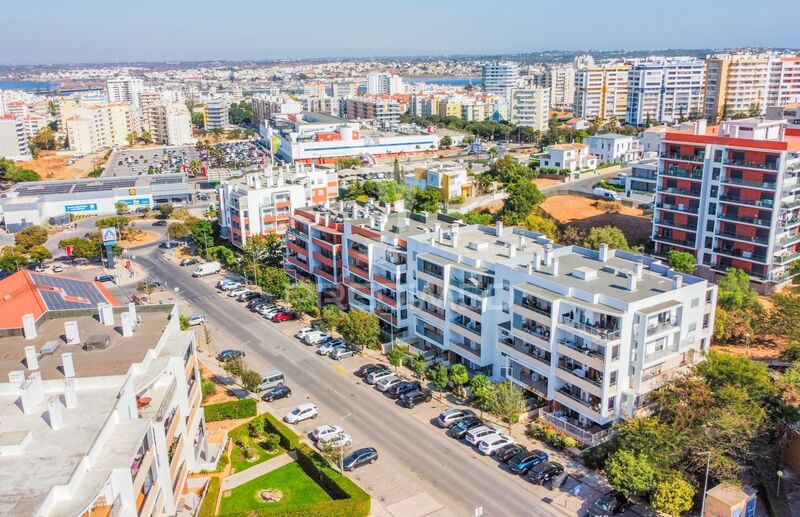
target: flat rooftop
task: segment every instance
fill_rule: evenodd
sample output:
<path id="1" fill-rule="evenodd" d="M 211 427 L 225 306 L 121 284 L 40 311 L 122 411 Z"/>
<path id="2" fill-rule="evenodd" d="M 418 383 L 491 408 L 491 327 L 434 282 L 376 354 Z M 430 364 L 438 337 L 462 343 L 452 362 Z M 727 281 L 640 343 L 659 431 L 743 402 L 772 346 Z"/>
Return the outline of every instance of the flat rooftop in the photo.
<path id="1" fill-rule="evenodd" d="M 76 377 L 123 375 L 127 373 L 133 363 L 142 362 L 147 352 L 158 342 L 168 323 L 171 305 L 166 305 L 155 311 L 136 310 L 141 323 L 131 337 L 123 337 L 120 328 L 121 318 L 120 314 L 115 314 L 115 326 L 106 326 L 101 324 L 96 311 L 83 311 L 83 313 L 94 312 L 90 315 L 76 316 L 69 314 L 60 315 L 58 310 L 48 312 L 48 318 L 40 323 L 35 339 L 28 340 L 23 336 L 0 337 L 0 378 L 7 379 L 9 371 L 26 370 L 24 347 L 34 345 L 38 353 L 47 342 L 55 341 L 59 347 L 51 354 L 39 354 L 39 368 L 43 380 L 63 378 L 61 353 L 72 352 Z M 110 344 L 106 350 L 83 351 L 82 346 L 86 339 L 93 335 L 109 336 Z M 67 345 L 64 325 L 65 321 L 77 321 L 81 343 L 76 345 Z"/>
<path id="2" fill-rule="evenodd" d="M 19 196 L 73 195 L 84 197 L 93 193 L 110 192 L 119 189 L 135 189 L 157 185 L 184 184 L 188 182 L 187 175 L 180 173 L 137 176 L 88 178 L 69 180 L 60 180 L 29 182 L 18 183 L 11 188 L 5 196 L 10 199 Z M 0 204 L 7 199 L 0 198 Z"/>
<path id="3" fill-rule="evenodd" d="M 302 117 L 297 119 L 297 123 L 300 125 L 307 124 L 348 124 L 347 120 L 342 118 L 319 112 L 302 111 L 299 115 Z"/>

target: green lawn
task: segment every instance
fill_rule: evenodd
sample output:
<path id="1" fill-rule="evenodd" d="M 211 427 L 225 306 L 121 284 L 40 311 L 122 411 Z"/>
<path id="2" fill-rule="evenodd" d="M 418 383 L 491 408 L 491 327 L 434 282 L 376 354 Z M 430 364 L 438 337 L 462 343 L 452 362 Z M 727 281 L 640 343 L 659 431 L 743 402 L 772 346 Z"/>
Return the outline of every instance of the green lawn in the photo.
<path id="1" fill-rule="evenodd" d="M 252 511 L 268 507 L 282 509 L 291 509 L 331 499 L 319 485 L 309 478 L 296 462 L 292 462 L 276 470 L 233 489 L 227 497 L 223 494 L 220 511 L 220 515 Z M 283 493 L 282 501 L 275 503 L 266 503 L 261 501 L 259 497 L 260 491 L 267 488 L 276 489 Z"/>
<path id="2" fill-rule="evenodd" d="M 248 442 L 252 445 L 258 454 L 258 458 L 252 461 L 245 460 L 244 452 L 238 445 L 234 444 L 231 453 L 231 465 L 235 472 L 240 472 L 260 463 L 275 457 L 285 452 L 282 448 L 278 447 L 277 450 L 272 452 L 265 450 L 262 444 L 252 441 Z"/>

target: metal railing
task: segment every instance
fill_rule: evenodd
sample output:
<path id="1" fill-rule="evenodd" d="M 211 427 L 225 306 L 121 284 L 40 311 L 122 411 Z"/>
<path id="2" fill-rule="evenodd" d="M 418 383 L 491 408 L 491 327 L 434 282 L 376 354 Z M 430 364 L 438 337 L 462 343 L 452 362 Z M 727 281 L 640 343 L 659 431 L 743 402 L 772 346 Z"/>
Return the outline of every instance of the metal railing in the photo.
<path id="1" fill-rule="evenodd" d="M 774 205 L 774 201 L 771 199 L 767 199 L 753 200 L 743 199 L 739 197 L 724 194 L 719 197 L 721 201 L 760 207 L 772 209 Z"/>
<path id="2" fill-rule="evenodd" d="M 726 165 L 731 165 L 741 167 L 752 168 L 766 170 L 770 170 L 777 171 L 778 167 L 777 163 L 767 163 L 751 162 L 743 160 L 723 159 L 722 163 Z"/>
<path id="3" fill-rule="evenodd" d="M 741 258 L 747 260 L 757 261 L 761 262 L 765 262 L 767 258 L 765 254 L 759 254 L 753 253 L 747 250 L 743 250 L 732 248 L 724 248 L 716 247 L 712 250 L 717 253 L 737 258 Z"/>
<path id="4" fill-rule="evenodd" d="M 530 302 L 525 299 L 527 298 L 522 298 L 520 302 L 520 306 L 532 311 L 551 318 L 552 310 L 552 305 L 546 309 L 541 308 L 535 304 Z"/>
<path id="5" fill-rule="evenodd" d="M 703 178 L 702 172 L 691 171 L 687 171 L 676 167 L 669 167 L 663 170 L 663 175 L 674 177 L 693 180 L 702 180 Z"/>
<path id="6" fill-rule="evenodd" d="M 455 341 L 451 340 L 449 343 L 451 348 L 456 347 L 462 349 L 475 355 L 480 356 L 481 354 L 481 349 L 480 345 L 475 348 L 472 348 L 462 343 Z"/>
<path id="7" fill-rule="evenodd" d="M 736 222 L 752 224 L 762 226 L 771 227 L 771 221 L 767 219 L 763 219 L 750 217 L 741 215 L 729 215 L 724 213 L 717 215 L 718 219 Z"/>
<path id="8" fill-rule="evenodd" d="M 584 355 L 586 355 L 605 363 L 605 350 L 596 350 L 588 348 L 583 348 L 578 346 L 574 343 L 565 339 L 559 339 L 558 344 L 565 346 L 574 350 Z"/>
<path id="9" fill-rule="evenodd" d="M 490 297 L 494 295 L 494 287 L 491 283 L 484 286 L 476 286 L 470 283 L 451 277 L 450 280 L 450 284 L 460 289 L 482 297 Z"/>
<path id="10" fill-rule="evenodd" d="M 501 344 L 509 347 L 520 353 L 541 363 L 549 369 L 551 358 L 547 353 L 538 354 L 533 352 L 533 350 L 539 348 L 534 345 L 525 343 L 521 340 L 517 339 L 513 339 L 510 337 L 505 337 L 498 340 Z"/>
<path id="11" fill-rule="evenodd" d="M 693 225 L 675 222 L 675 221 L 663 219 L 659 218 L 654 219 L 654 224 L 687 230 L 689 231 L 696 232 L 697 230 L 697 224 Z"/>
<path id="12" fill-rule="evenodd" d="M 666 330 L 670 329 L 677 328 L 677 324 L 670 321 L 666 321 L 647 328 L 647 336 L 651 336 L 659 333 Z"/>
<path id="13" fill-rule="evenodd" d="M 602 388 L 602 380 L 599 381 L 588 377 L 581 376 L 576 374 L 575 371 L 559 363 L 557 367 L 561 370 L 570 374 L 579 379 L 586 381 L 591 384 L 597 387 Z"/>
<path id="14" fill-rule="evenodd" d="M 162 400 L 158 407 L 156 408 L 147 407 L 142 409 L 139 413 L 141 418 L 152 418 L 159 423 L 163 420 L 177 386 L 177 380 L 173 379 L 166 391 Z"/>
<path id="15" fill-rule="evenodd" d="M 660 190 L 661 192 L 666 193 L 677 195 L 697 197 L 701 197 L 702 193 L 700 190 L 694 190 L 684 189 L 673 187 L 665 187 Z"/>
<path id="16" fill-rule="evenodd" d="M 744 235 L 738 234 L 734 232 L 725 232 L 718 230 L 714 232 L 716 236 L 731 238 L 743 241 L 753 242 L 766 245 L 769 241 L 769 237 L 754 236 Z"/>
<path id="17" fill-rule="evenodd" d="M 720 179 L 721 183 L 746 186 L 757 188 L 771 189 L 775 189 L 776 186 L 776 182 L 756 181 L 750 181 L 739 178 L 728 177 Z"/>
<path id="18" fill-rule="evenodd" d="M 605 341 L 613 341 L 619 339 L 621 334 L 620 331 L 610 330 L 592 326 L 569 318 L 561 315 L 560 322 L 562 324 L 567 325 L 573 328 L 597 337 Z"/>
<path id="19" fill-rule="evenodd" d="M 663 152 L 659 154 L 661 158 L 682 160 L 685 161 L 703 162 L 705 159 L 704 153 L 700 153 L 696 155 L 683 155 L 679 153 L 669 153 Z"/>
<path id="20" fill-rule="evenodd" d="M 674 204 L 670 203 L 658 202 L 656 204 L 656 208 L 676 211 L 697 214 L 699 213 L 699 207 L 695 206 L 691 206 Z"/>
<path id="21" fill-rule="evenodd" d="M 596 446 L 606 441 L 611 435 L 612 431 L 610 428 L 595 432 L 591 432 L 568 422 L 561 418 L 556 416 L 552 413 L 544 411 L 542 414 L 543 419 L 555 428 L 569 435 L 588 446 Z"/>

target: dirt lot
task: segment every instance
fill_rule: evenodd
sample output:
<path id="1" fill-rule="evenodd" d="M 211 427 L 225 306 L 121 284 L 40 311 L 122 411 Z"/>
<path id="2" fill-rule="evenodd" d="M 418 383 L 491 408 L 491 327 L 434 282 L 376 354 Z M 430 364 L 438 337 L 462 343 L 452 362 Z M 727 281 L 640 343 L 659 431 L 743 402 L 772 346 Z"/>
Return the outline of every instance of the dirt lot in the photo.
<path id="1" fill-rule="evenodd" d="M 540 189 L 557 185 L 563 184 L 563 181 L 558 179 L 540 178 L 534 179 L 534 184 Z"/>
<path id="2" fill-rule="evenodd" d="M 102 160 L 104 153 L 96 153 L 88 155 L 80 159 L 72 165 L 66 167 L 65 163 L 71 158 L 68 156 L 57 156 L 54 151 L 42 151 L 37 159 L 28 161 L 20 162 L 21 167 L 30 169 L 39 173 L 43 180 L 54 179 L 73 179 L 85 177 L 87 173 L 93 169 L 96 163 Z"/>
<path id="3" fill-rule="evenodd" d="M 566 223 L 581 228 L 587 228 L 611 225 L 620 228 L 625 234 L 631 245 L 637 244 L 645 240 L 649 237 L 651 229 L 651 221 L 643 216 L 643 211 L 637 208 L 623 206 L 619 213 L 609 214 L 597 209 L 592 205 L 597 201 L 590 198 L 572 195 L 560 195 L 547 198 L 540 206 L 561 223 Z"/>

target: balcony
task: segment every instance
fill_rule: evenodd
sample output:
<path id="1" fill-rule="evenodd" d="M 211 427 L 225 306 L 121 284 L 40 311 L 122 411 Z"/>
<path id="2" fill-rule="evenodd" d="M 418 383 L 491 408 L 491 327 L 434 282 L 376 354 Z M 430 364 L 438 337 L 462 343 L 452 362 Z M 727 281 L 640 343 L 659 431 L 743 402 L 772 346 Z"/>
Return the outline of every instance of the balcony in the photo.
<path id="1" fill-rule="evenodd" d="M 661 202 L 656 202 L 656 208 L 684 213 L 699 214 L 699 207 L 695 206 L 689 206 L 682 204 L 676 204 Z"/>
<path id="2" fill-rule="evenodd" d="M 547 378 L 539 375 L 534 376 L 530 371 L 524 371 L 520 368 L 515 368 L 512 366 L 507 373 L 507 379 L 508 379 L 526 389 L 543 398 L 547 398 L 548 394 L 548 383 Z"/>
<path id="3" fill-rule="evenodd" d="M 791 235 L 783 237 L 777 243 L 781 246 L 787 246 L 800 242 L 800 234 L 794 234 L 796 235 Z"/>
<path id="4" fill-rule="evenodd" d="M 334 261 L 334 257 L 327 256 L 323 254 L 316 252 L 312 252 L 312 258 L 319 263 L 324 264 L 331 268 L 335 268 Z"/>
<path id="5" fill-rule="evenodd" d="M 357 290 L 365 295 L 369 296 L 371 293 L 369 284 L 362 284 L 348 278 L 344 278 L 344 283 L 347 287 L 352 288 Z"/>
<path id="6" fill-rule="evenodd" d="M 741 160 L 727 159 L 723 159 L 722 164 L 730 166 L 741 167 L 754 169 L 765 170 L 777 171 L 778 167 L 777 163 L 766 163 L 752 162 Z"/>
<path id="7" fill-rule="evenodd" d="M 377 309 L 373 312 L 377 317 L 390 324 L 393 326 L 397 326 L 397 318 L 387 311 Z"/>
<path id="8" fill-rule="evenodd" d="M 619 330 L 614 330 L 602 328 L 597 324 L 591 325 L 572 319 L 565 316 L 561 316 L 560 319 L 561 324 L 589 335 L 607 342 L 615 341 L 620 339 L 621 333 Z"/>
<path id="9" fill-rule="evenodd" d="M 363 263 L 369 263 L 369 259 L 366 252 L 361 252 L 354 248 L 350 248 L 348 251 L 348 255 L 353 258 Z"/>
<path id="10" fill-rule="evenodd" d="M 334 274 L 326 271 L 318 267 L 317 267 L 313 269 L 313 273 L 316 275 L 321 277 L 327 280 L 332 283 L 336 283 L 336 280 Z"/>
<path id="11" fill-rule="evenodd" d="M 545 370 L 549 370 L 551 358 L 550 352 L 540 352 L 540 348 L 536 346 L 518 338 L 505 337 L 498 341 L 501 350 L 512 356 L 524 361 L 528 361 L 533 360 L 540 364 Z"/>
<path id="12" fill-rule="evenodd" d="M 800 223 L 800 218 L 796 217 L 792 217 L 792 218 L 780 220 L 779 221 L 778 223 L 780 227 L 785 228 L 790 228 L 796 226 Z"/>
<path id="13" fill-rule="evenodd" d="M 365 280 L 369 280 L 369 273 L 366 269 L 351 262 L 348 266 L 348 270 L 358 276 Z"/>
<path id="14" fill-rule="evenodd" d="M 601 416 L 601 408 L 600 401 L 594 400 L 597 397 L 587 400 L 583 399 L 580 394 L 571 390 L 567 386 L 563 386 L 556 391 L 557 399 L 558 401 L 559 395 L 566 397 L 567 400 L 576 402 L 581 405 L 584 409 L 594 413 L 595 415 L 590 414 L 586 416 L 594 416 L 599 420 Z"/>
<path id="15" fill-rule="evenodd" d="M 581 424 L 579 420 L 565 416 L 562 411 L 546 412 L 541 413 L 543 420 L 558 430 L 566 433 L 587 446 L 596 446 L 606 441 L 611 435 L 612 430 L 610 428 L 604 429 L 599 426 L 594 424 L 586 426 Z"/>
<path id="16" fill-rule="evenodd" d="M 391 289 L 396 290 L 397 286 L 396 280 L 393 280 L 380 275 L 374 274 L 373 276 L 373 280 L 376 281 L 382 285 Z"/>
<path id="17" fill-rule="evenodd" d="M 325 240 L 318 237 L 312 237 L 312 244 L 319 246 L 323 249 L 334 252 L 338 249 L 337 248 L 341 246 L 341 243 L 336 243 Z"/>
<path id="18" fill-rule="evenodd" d="M 138 410 L 140 418 L 151 418 L 158 422 L 162 422 L 167 415 L 170 403 L 177 387 L 177 382 L 174 378 L 169 384 L 154 387 L 149 390 L 150 396 L 150 404 Z M 140 398 L 144 400 L 145 396 Z"/>
<path id="19" fill-rule="evenodd" d="M 398 300 L 380 292 L 375 292 L 374 296 L 376 299 L 392 307 L 397 307 Z"/>
<path id="20" fill-rule="evenodd" d="M 752 181 L 746 180 L 739 178 L 734 178 L 730 177 L 728 178 L 723 178 L 719 181 L 724 184 L 739 185 L 748 187 L 772 190 L 776 188 L 776 182 L 756 181 Z"/>
<path id="21" fill-rule="evenodd" d="M 769 241 L 769 238 L 765 236 L 756 236 L 744 235 L 738 234 L 734 232 L 726 232 L 718 230 L 713 233 L 720 237 L 733 239 L 745 242 L 751 242 L 760 244 L 767 245 Z"/>
<path id="22" fill-rule="evenodd" d="M 591 370 L 585 370 L 578 366 L 571 367 L 560 360 L 556 368 L 561 372 L 567 373 L 565 378 L 562 374 L 562 377 L 572 384 L 581 388 L 581 389 L 593 392 L 597 396 L 602 395 L 603 381 L 601 376 L 598 372 Z"/>
<path id="23" fill-rule="evenodd" d="M 560 354 L 567 355 L 576 360 L 600 370 L 604 369 L 605 357 L 606 350 L 602 347 L 591 347 L 587 345 L 581 346 L 571 340 L 562 338 L 558 340 L 558 349 Z"/>
<path id="24" fill-rule="evenodd" d="M 772 199 L 768 199 L 754 200 L 744 199 L 740 197 L 724 194 L 719 197 L 720 201 L 750 206 L 754 206 L 764 208 L 772 209 L 774 205 L 774 201 Z"/>
<path id="25" fill-rule="evenodd" d="M 494 288 L 493 284 L 487 283 L 482 283 L 478 282 L 474 283 L 467 281 L 460 280 L 454 277 L 450 277 L 450 285 L 462 290 L 481 297 L 490 297 L 494 295 Z"/>
<path id="26" fill-rule="evenodd" d="M 301 261 L 300 259 L 295 256 L 289 255 L 287 258 L 287 262 L 298 268 L 304 271 L 308 272 L 310 266 L 305 262 Z"/>
<path id="27" fill-rule="evenodd" d="M 405 262 L 399 263 L 392 262 L 385 259 L 379 256 L 373 256 L 373 264 L 378 266 L 385 270 L 398 274 L 407 271 L 407 266 Z"/>
<path id="28" fill-rule="evenodd" d="M 418 336 L 421 336 L 431 340 L 436 343 L 440 346 L 443 346 L 444 340 L 443 334 L 435 332 L 427 328 L 423 327 L 424 328 L 416 328 L 415 331 Z"/>
<path id="29" fill-rule="evenodd" d="M 302 255 L 306 257 L 307 257 L 308 253 L 308 251 L 305 247 L 298 245 L 291 241 L 287 241 L 287 248 L 295 253 Z"/>
<path id="30" fill-rule="evenodd" d="M 712 250 L 716 253 L 735 258 L 759 262 L 763 263 L 767 263 L 767 259 L 766 254 L 760 253 L 754 253 L 748 250 L 744 250 L 733 248 L 724 248 L 716 247 Z"/>
<path id="31" fill-rule="evenodd" d="M 701 198 L 702 194 L 701 190 L 697 189 L 692 189 L 692 190 L 673 187 L 665 187 L 658 190 L 662 193 L 665 193 L 684 196 L 688 197 L 692 197 Z"/>
<path id="32" fill-rule="evenodd" d="M 648 365 L 653 363 L 658 362 L 666 358 L 677 354 L 679 352 L 675 349 L 669 348 L 667 347 L 650 353 L 645 355 L 643 363 L 644 365 Z"/>
<path id="33" fill-rule="evenodd" d="M 653 236 L 653 240 L 660 241 L 680 246 L 687 248 L 694 249 L 695 247 L 695 241 L 680 240 L 656 234 Z"/>
<path id="34" fill-rule="evenodd" d="M 438 307 L 428 304 L 420 300 L 415 300 L 412 305 L 417 311 L 433 316 L 442 322 L 445 320 L 446 312 Z"/>
<path id="35" fill-rule="evenodd" d="M 648 326 L 646 333 L 648 337 L 652 336 L 671 330 L 677 330 L 678 326 L 677 322 L 668 321 L 664 321 L 652 326 Z"/>
<path id="36" fill-rule="evenodd" d="M 550 318 L 552 313 L 552 306 L 549 304 L 539 304 L 524 296 L 519 303 L 520 306 L 539 314 Z"/>
<path id="37" fill-rule="evenodd" d="M 767 227 L 771 227 L 771 220 L 767 219 L 762 219 L 748 216 L 722 213 L 716 216 L 718 219 L 740 223 L 760 226 Z"/>
<path id="38" fill-rule="evenodd" d="M 472 313 L 476 316 L 480 317 L 482 313 L 482 309 L 480 305 L 475 305 L 458 300 L 453 300 L 451 303 L 455 311 L 458 311 L 458 308 L 464 308 Z"/>
<path id="39" fill-rule="evenodd" d="M 686 230 L 693 232 L 697 232 L 697 224 L 692 225 L 683 223 L 679 223 L 668 219 L 656 218 L 653 222 L 657 225 Z"/>
<path id="40" fill-rule="evenodd" d="M 461 316 L 460 316 L 451 321 L 458 329 L 464 329 L 462 330 L 467 331 L 465 337 L 472 339 L 479 342 L 481 339 L 481 325 L 479 322 L 471 321 L 467 321 L 467 319 Z"/>
<path id="41" fill-rule="evenodd" d="M 774 257 L 774 263 L 778 265 L 784 265 L 789 263 L 800 257 L 800 251 L 796 252 L 778 256 Z"/>
<path id="42" fill-rule="evenodd" d="M 702 163 L 705 159 L 704 153 L 699 153 L 695 155 L 683 155 L 678 152 L 662 152 L 659 157 L 671 160 L 675 160 L 688 161 L 698 163 Z"/>
<path id="43" fill-rule="evenodd" d="M 794 199 L 790 201 L 784 201 L 781 203 L 781 207 L 787 209 L 792 209 L 797 207 L 800 206 L 800 199 Z"/>
<path id="44" fill-rule="evenodd" d="M 472 355 L 465 357 L 474 363 L 479 363 L 481 359 L 481 349 L 480 345 L 473 348 L 464 343 L 459 342 L 454 340 L 449 341 L 450 349 L 451 350 L 456 353 L 465 352 Z"/>
<path id="45" fill-rule="evenodd" d="M 702 168 L 698 168 L 691 172 L 675 167 L 668 167 L 662 171 L 662 175 L 673 177 L 685 179 L 702 181 L 703 177 Z"/>

